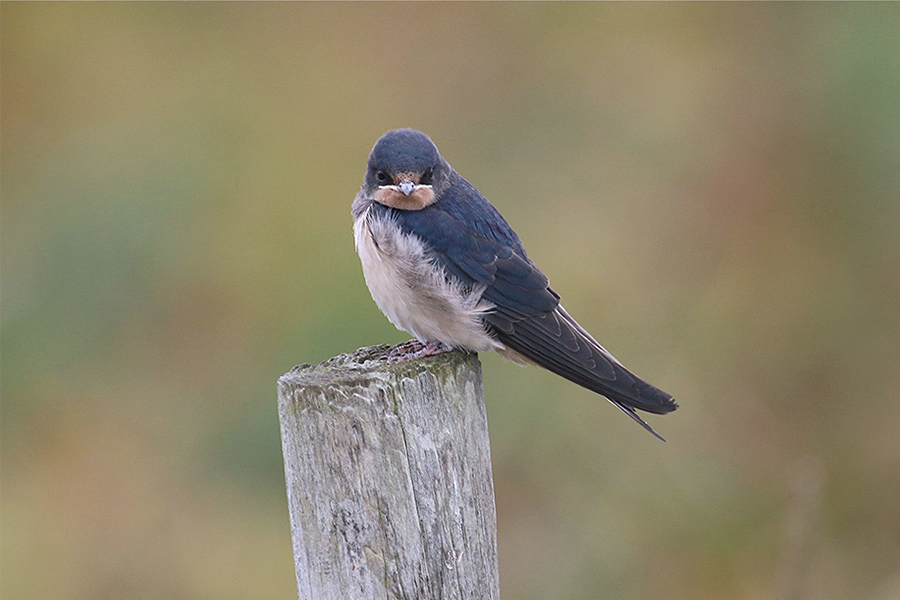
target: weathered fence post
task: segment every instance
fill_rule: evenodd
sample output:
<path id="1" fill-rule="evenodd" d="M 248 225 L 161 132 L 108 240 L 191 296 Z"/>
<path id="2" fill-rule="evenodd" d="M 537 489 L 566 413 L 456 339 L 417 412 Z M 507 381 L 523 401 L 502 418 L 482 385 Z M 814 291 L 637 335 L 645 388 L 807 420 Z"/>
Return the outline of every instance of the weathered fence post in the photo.
<path id="1" fill-rule="evenodd" d="M 386 361 L 388 346 L 377 346 L 338 356 L 317 366 L 299 365 L 278 380 L 279 410 L 299 600 L 444 599 L 499 599 L 496 522 L 487 425 L 480 366 L 476 355 L 454 352 L 429 358 L 393 363 Z"/>

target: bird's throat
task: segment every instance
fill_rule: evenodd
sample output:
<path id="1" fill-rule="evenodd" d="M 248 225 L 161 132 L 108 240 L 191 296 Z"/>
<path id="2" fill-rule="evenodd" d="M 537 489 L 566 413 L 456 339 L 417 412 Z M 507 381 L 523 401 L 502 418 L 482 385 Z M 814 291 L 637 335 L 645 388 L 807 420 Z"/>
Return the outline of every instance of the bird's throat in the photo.
<path id="1" fill-rule="evenodd" d="M 382 187 L 377 190 L 374 195 L 375 201 L 382 205 L 401 210 L 420 210 L 434 203 L 435 197 L 432 186 L 419 185 L 408 195 L 404 194 L 400 191 L 391 187 Z"/>

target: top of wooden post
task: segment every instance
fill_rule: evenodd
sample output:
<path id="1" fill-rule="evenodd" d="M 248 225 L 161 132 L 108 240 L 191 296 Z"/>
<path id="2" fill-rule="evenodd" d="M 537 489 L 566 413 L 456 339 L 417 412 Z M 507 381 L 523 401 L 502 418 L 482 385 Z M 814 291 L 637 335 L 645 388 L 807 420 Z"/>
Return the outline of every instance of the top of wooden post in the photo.
<path id="1" fill-rule="evenodd" d="M 341 354 L 315 365 L 303 364 L 295 366 L 278 380 L 279 388 L 300 386 L 307 387 L 319 387 L 327 385 L 346 384 L 375 377 L 382 377 L 386 374 L 414 377 L 427 370 L 437 374 L 448 367 L 452 370 L 460 365 L 467 363 L 477 363 L 477 354 L 460 351 L 454 351 L 422 359 L 391 362 L 388 359 L 392 346 L 384 344 L 361 348 L 351 353 Z"/>

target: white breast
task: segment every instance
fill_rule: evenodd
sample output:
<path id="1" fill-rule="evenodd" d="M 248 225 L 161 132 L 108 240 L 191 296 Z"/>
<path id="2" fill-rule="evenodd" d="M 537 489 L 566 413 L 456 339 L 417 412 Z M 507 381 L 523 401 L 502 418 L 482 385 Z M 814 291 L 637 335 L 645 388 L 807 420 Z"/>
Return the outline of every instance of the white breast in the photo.
<path id="1" fill-rule="evenodd" d="M 396 327 L 410 333 L 421 341 L 438 340 L 452 346 L 479 352 L 502 348 L 502 345 L 485 332 L 480 316 L 492 308 L 491 304 L 481 299 L 484 287 L 470 290 L 459 284 L 451 283 L 440 268 L 427 256 L 425 245 L 417 236 L 403 233 L 397 225 L 384 217 L 373 217 L 367 209 L 354 223 L 355 245 L 361 260 L 365 280 L 372 296 L 379 308 Z"/>

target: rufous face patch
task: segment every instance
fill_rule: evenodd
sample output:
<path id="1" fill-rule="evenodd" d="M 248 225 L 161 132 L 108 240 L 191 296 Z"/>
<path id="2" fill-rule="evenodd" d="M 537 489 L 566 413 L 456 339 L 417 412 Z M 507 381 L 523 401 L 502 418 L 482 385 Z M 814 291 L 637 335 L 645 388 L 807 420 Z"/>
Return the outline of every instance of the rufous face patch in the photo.
<path id="1" fill-rule="evenodd" d="M 402 210 L 420 210 L 435 202 L 435 197 L 433 189 L 431 185 L 416 185 L 412 192 L 407 195 L 402 192 L 397 185 L 390 185 L 388 186 L 382 186 L 375 192 L 374 197 L 375 201 L 383 205 Z"/>

